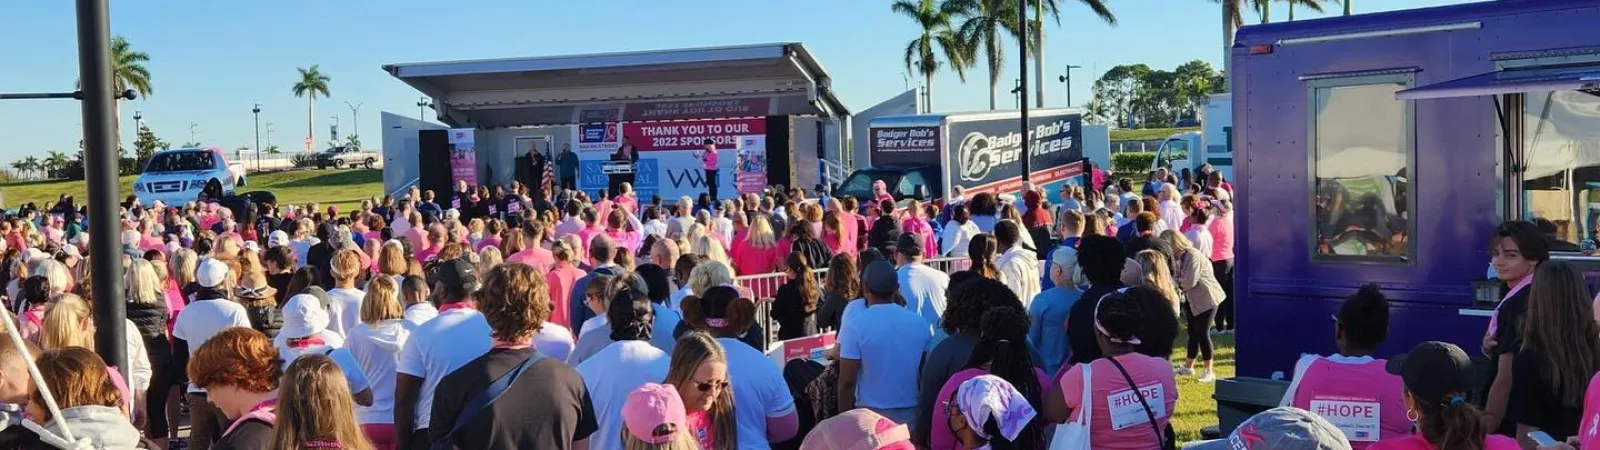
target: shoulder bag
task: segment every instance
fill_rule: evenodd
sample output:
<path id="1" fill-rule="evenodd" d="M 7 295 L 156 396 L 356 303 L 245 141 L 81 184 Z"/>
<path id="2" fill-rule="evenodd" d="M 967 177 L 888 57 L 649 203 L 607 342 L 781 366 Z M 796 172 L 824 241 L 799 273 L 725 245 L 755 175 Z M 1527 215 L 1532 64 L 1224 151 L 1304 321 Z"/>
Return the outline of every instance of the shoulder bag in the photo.
<path id="1" fill-rule="evenodd" d="M 1092 401 L 1092 364 L 1081 364 L 1083 389 L 1082 398 L 1077 413 L 1077 418 L 1056 426 L 1048 450 L 1091 450 L 1090 433 L 1090 426 L 1093 408 Z"/>
<path id="2" fill-rule="evenodd" d="M 472 420 L 491 405 L 506 392 L 521 374 L 538 361 L 544 358 L 543 354 L 536 351 L 533 355 L 511 370 L 496 379 L 481 393 L 465 404 L 448 434 L 441 439 L 433 442 L 430 447 L 433 450 L 446 450 L 455 448 L 454 440 Z"/>
<path id="3" fill-rule="evenodd" d="M 1176 450 L 1176 444 L 1175 439 L 1169 438 L 1166 431 L 1159 425 L 1153 411 L 1140 389 L 1120 362 L 1113 357 L 1108 356 L 1104 359 L 1108 359 L 1119 371 L 1140 402 L 1147 415 L 1148 421 L 1157 436 L 1162 448 L 1168 450 Z"/>

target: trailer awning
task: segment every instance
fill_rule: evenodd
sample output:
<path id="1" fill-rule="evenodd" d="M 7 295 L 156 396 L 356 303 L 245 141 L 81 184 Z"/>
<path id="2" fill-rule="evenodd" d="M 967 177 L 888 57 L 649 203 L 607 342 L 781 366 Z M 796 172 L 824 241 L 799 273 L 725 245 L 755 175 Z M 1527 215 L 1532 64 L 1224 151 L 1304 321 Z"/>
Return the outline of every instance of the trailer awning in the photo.
<path id="1" fill-rule="evenodd" d="M 1550 66 L 1502 70 L 1400 91 L 1396 93 L 1396 98 L 1402 100 L 1434 99 L 1549 91 L 1580 90 L 1600 90 L 1600 64 L 1584 64 L 1585 65 Z"/>
<path id="2" fill-rule="evenodd" d="M 488 128 L 623 121 L 677 120 L 785 115 L 811 115 L 838 117 L 850 114 L 831 90 L 831 78 L 801 43 L 782 43 L 725 47 L 469 61 L 392 64 L 383 67 L 388 73 L 432 98 L 439 119 L 454 126 Z"/>

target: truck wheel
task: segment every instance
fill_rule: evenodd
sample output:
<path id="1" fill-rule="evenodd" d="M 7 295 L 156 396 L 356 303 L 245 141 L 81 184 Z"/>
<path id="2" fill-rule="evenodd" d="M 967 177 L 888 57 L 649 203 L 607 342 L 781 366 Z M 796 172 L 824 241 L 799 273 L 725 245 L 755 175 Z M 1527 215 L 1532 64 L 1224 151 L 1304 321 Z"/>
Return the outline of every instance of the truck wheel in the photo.
<path id="1" fill-rule="evenodd" d="M 333 168 L 335 169 L 339 169 L 343 165 L 343 161 L 338 159 L 336 159 L 331 162 Z"/>
<path id="2" fill-rule="evenodd" d="M 368 157 L 364 162 L 365 168 L 368 169 L 373 169 L 375 166 L 375 160 L 376 159 Z"/>
<path id="3" fill-rule="evenodd" d="M 327 168 L 327 162 L 325 161 L 321 160 L 317 161 L 317 167 L 320 171 Z"/>

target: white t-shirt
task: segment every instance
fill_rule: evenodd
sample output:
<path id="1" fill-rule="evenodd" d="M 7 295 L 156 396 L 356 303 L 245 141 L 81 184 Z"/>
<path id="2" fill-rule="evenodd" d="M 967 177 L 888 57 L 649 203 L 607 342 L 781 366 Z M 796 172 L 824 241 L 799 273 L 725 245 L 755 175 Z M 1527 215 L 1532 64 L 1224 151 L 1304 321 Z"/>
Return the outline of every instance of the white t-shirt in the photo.
<path id="1" fill-rule="evenodd" d="M 609 323 L 606 315 L 603 313 L 585 320 L 581 325 L 578 337 L 580 340 L 589 333 L 603 327 Z"/>
<path id="2" fill-rule="evenodd" d="M 946 302 L 946 291 L 949 284 L 949 275 L 945 273 L 921 263 L 911 263 L 900 267 L 897 271 L 901 295 L 906 301 L 906 308 L 916 313 L 932 326 L 938 327 Z"/>
<path id="3" fill-rule="evenodd" d="M 534 336 L 533 345 L 539 352 L 550 358 L 565 361 L 571 353 L 575 345 L 575 340 L 570 330 L 558 324 L 548 321 L 543 323 L 539 332 Z"/>
<path id="4" fill-rule="evenodd" d="M 174 323 L 173 334 L 174 338 L 186 340 L 191 358 L 205 341 L 224 330 L 235 327 L 251 327 L 247 312 L 241 304 L 226 299 L 195 300 L 180 311 Z M 188 387 L 187 392 L 205 392 L 191 383 Z"/>
<path id="5" fill-rule="evenodd" d="M 297 348 L 280 347 L 280 357 L 284 362 L 285 368 L 296 359 L 305 355 L 320 354 L 327 356 L 338 366 L 343 373 L 350 391 L 353 394 L 372 388 L 371 381 L 365 374 L 359 362 L 350 350 L 342 348 L 343 340 L 337 342 L 329 340 L 327 344 Z M 324 330 L 325 334 L 330 332 Z"/>
<path id="6" fill-rule="evenodd" d="M 491 330 L 485 318 L 476 310 L 461 308 L 440 313 L 436 318 L 416 327 L 402 348 L 396 372 L 424 379 L 419 393 L 415 415 L 416 430 L 428 427 L 432 410 L 432 401 L 439 383 L 448 374 L 488 352 L 492 345 Z"/>
<path id="7" fill-rule="evenodd" d="M 646 383 L 659 382 L 665 379 L 670 363 L 670 355 L 644 341 L 623 341 L 610 344 L 575 368 L 582 377 L 590 395 L 599 429 L 591 436 L 590 446 L 597 449 L 622 448 L 621 431 L 623 425 L 622 408 L 629 394 Z"/>
<path id="8" fill-rule="evenodd" d="M 923 319 L 914 313 L 891 303 L 870 305 L 843 325 L 838 337 L 841 358 L 861 361 L 861 369 L 858 378 L 856 406 L 883 409 L 911 408 L 917 406 L 918 394 L 916 383 L 907 381 L 917 379 L 922 352 L 931 336 L 931 328 Z"/>
<path id="9" fill-rule="evenodd" d="M 392 424 L 396 370 L 400 351 L 414 326 L 403 320 L 386 320 L 373 327 L 366 324 L 358 324 L 351 330 L 347 340 L 347 347 L 359 363 L 362 372 L 371 382 L 373 400 L 370 406 L 357 406 L 357 419 L 360 424 Z"/>
<path id="10" fill-rule="evenodd" d="M 403 319 L 414 325 L 420 325 L 438 316 L 439 312 L 437 308 L 429 302 L 421 302 L 407 306 L 403 312 Z"/>
<path id="11" fill-rule="evenodd" d="M 718 342 L 723 346 L 728 362 L 728 377 L 734 390 L 737 430 L 739 441 L 737 448 L 741 450 L 768 450 L 771 446 L 767 437 L 766 421 L 770 418 L 779 418 L 796 413 L 793 398 L 779 368 L 763 353 L 738 339 L 718 338 Z M 914 387 L 915 383 L 905 383 Z"/>
<path id="12" fill-rule="evenodd" d="M 361 305 L 365 295 L 364 291 L 351 288 L 336 288 L 326 291 L 330 301 L 327 307 L 330 318 L 328 329 L 343 335 L 348 335 L 350 329 L 354 328 L 359 322 Z"/>

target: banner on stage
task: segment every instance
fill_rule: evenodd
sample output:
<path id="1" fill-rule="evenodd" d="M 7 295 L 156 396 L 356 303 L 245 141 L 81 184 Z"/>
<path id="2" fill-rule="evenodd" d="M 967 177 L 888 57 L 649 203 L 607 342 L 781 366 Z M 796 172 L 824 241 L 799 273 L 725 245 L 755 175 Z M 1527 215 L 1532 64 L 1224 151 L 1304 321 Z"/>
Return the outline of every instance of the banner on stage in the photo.
<path id="1" fill-rule="evenodd" d="M 740 138 L 735 167 L 736 186 L 739 193 L 758 193 L 765 189 L 768 184 L 768 169 L 765 136 L 745 136 Z"/>
<path id="2" fill-rule="evenodd" d="M 450 129 L 448 143 L 450 147 L 450 164 L 453 183 L 466 182 L 469 186 L 478 184 L 476 169 L 475 129 L 467 128 L 460 129 Z"/>

